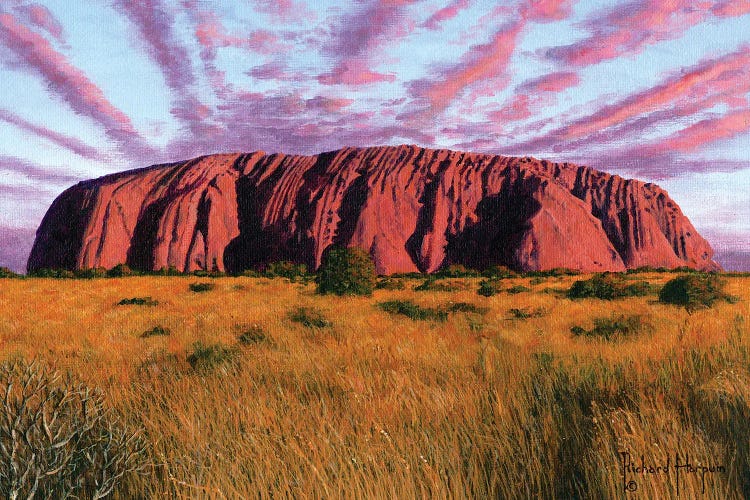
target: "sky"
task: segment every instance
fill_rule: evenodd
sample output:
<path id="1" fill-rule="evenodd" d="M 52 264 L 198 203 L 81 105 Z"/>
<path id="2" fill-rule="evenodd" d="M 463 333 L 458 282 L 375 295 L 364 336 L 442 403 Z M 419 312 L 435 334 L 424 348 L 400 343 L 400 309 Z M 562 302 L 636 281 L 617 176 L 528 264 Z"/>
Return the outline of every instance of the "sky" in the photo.
<path id="1" fill-rule="evenodd" d="M 0 265 L 23 271 L 36 229 L 54 197 L 76 182 L 114 172 L 220 152 L 257 151 L 312 154 L 344 147 L 404 144 L 569 161 L 625 176 L 655 182 L 665 188 L 716 251 L 719 262 L 732 269 L 750 268 L 750 0 L 499 1 L 475 0 L 86 0 L 0 0 Z"/>

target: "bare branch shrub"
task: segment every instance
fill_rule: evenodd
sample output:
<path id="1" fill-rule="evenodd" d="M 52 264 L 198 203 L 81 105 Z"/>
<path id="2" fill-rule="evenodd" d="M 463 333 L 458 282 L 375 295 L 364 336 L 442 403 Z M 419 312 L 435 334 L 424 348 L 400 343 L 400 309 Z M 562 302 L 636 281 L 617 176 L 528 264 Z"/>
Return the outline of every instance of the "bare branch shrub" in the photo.
<path id="1" fill-rule="evenodd" d="M 126 474 L 139 472 L 144 468 L 145 445 L 139 433 L 128 430 L 105 405 L 101 392 L 90 388 L 68 376 L 64 377 L 56 371 L 40 362 L 11 361 L 0 364 L 0 491 L 5 492 L 10 499 L 25 498 L 102 498 L 112 493 L 121 478 Z"/>

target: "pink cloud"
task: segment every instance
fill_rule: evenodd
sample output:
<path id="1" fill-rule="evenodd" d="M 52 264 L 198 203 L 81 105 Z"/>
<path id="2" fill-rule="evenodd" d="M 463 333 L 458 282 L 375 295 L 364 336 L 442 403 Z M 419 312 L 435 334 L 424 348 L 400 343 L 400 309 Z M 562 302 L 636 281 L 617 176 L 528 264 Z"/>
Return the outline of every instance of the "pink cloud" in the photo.
<path id="1" fill-rule="evenodd" d="M 30 23 L 44 30 L 61 43 L 65 43 L 64 31 L 62 26 L 56 18 L 45 6 L 38 4 L 31 4 L 16 8 Z"/>
<path id="2" fill-rule="evenodd" d="M 738 17 L 750 13 L 750 3 L 746 0 L 724 0 L 716 3 L 712 8 L 712 13 L 717 16 L 722 17 Z"/>
<path id="3" fill-rule="evenodd" d="M 539 22 L 546 22 L 563 20 L 570 16 L 572 9 L 573 0 L 535 0 L 529 2 L 524 13 L 527 18 Z"/>
<path id="4" fill-rule="evenodd" d="M 702 120 L 678 132 L 672 136 L 650 147 L 649 149 L 673 152 L 692 152 L 709 143 L 734 137 L 750 130 L 750 109 L 741 109 L 718 117 Z"/>
<path id="5" fill-rule="evenodd" d="M 439 29 L 440 24 L 456 17 L 459 13 L 470 5 L 470 0 L 455 0 L 447 6 L 437 11 L 424 23 L 424 27 L 433 30 Z"/>
<path id="6" fill-rule="evenodd" d="M 500 76 L 504 73 L 514 52 L 518 35 L 523 27 L 523 22 L 515 22 L 498 31 L 490 42 L 480 45 L 475 45 L 464 55 L 459 63 L 450 67 L 443 69 L 435 78 L 423 79 L 412 83 L 410 90 L 413 96 L 426 100 L 432 112 L 438 112 L 444 109 L 467 87 L 478 81 Z"/>
<path id="7" fill-rule="evenodd" d="M 73 152 L 81 157 L 97 161 L 104 161 L 108 158 L 96 149 L 73 137 L 64 135 L 44 127 L 34 124 L 7 110 L 0 109 L 0 120 L 7 122 L 21 129 L 36 135 Z"/>
<path id="8" fill-rule="evenodd" d="M 743 80 L 747 78 L 746 71 L 750 62 L 750 50 L 746 45 L 738 51 L 717 59 L 702 62 L 657 86 L 633 95 L 617 103 L 601 108 L 598 112 L 577 121 L 561 130 L 561 137 L 568 139 L 583 136 L 600 129 L 612 126 L 639 115 L 656 110 L 671 102 L 691 96 L 695 98 L 704 96 L 709 92 L 714 92 L 726 86 L 733 87 L 738 76 Z"/>
<path id="9" fill-rule="evenodd" d="M 0 14 L 0 42 L 15 54 L 25 65 L 25 69 L 42 77 L 51 89 L 70 105 L 75 112 L 93 119 L 102 125 L 108 136 L 121 143 L 128 143 L 138 137 L 128 116 L 111 104 L 106 98 L 101 89 L 92 82 L 82 71 L 74 66 L 43 37 L 31 31 L 17 21 L 15 17 L 9 14 Z"/>
<path id="10" fill-rule="evenodd" d="M 677 38 L 690 28 L 706 20 L 712 15 L 723 17 L 741 16 L 750 12 L 750 3 L 745 0 L 739 1 L 722 1 L 716 4 L 709 2 L 696 2 L 689 0 L 634 0 L 625 6 L 619 5 L 597 15 L 582 25 L 592 33 L 589 37 L 569 45 L 551 49 L 547 52 L 548 56 L 564 63 L 579 66 L 591 65 L 626 55 L 638 54 L 647 46 L 663 41 Z"/>
<path id="11" fill-rule="evenodd" d="M 511 102 L 499 110 L 488 113 L 488 116 L 491 120 L 501 122 L 517 121 L 524 120 L 532 116 L 532 112 L 529 107 L 530 103 L 530 97 L 525 94 L 516 94 Z"/>
<path id="12" fill-rule="evenodd" d="M 17 175 L 22 175 L 30 179 L 40 181 L 45 184 L 70 185 L 81 180 L 82 177 L 68 173 L 69 171 L 63 167 L 45 167 L 19 158 L 0 155 L 0 169 L 11 172 Z"/>
<path id="13" fill-rule="evenodd" d="M 338 84 L 351 85 L 364 85 L 383 82 L 391 82 L 395 80 L 395 75 L 379 73 L 369 69 L 366 63 L 356 59 L 339 63 L 331 72 L 319 75 L 318 78 L 319 83 L 326 85 L 334 85 Z"/>
<path id="14" fill-rule="evenodd" d="M 193 71 L 188 51 L 175 37 L 172 29 L 175 24 L 173 15 L 167 9 L 161 0 L 116 0 L 116 5 L 131 22 L 138 32 L 139 40 L 143 42 L 147 53 L 160 68 L 165 78 L 167 86 L 172 90 L 173 98 L 172 115 L 183 122 L 193 135 L 210 134 L 215 133 L 215 127 L 205 120 L 210 117 L 210 109 L 201 102 L 196 93 L 196 77 Z M 211 75 L 216 79 L 217 74 Z"/>
<path id="15" fill-rule="evenodd" d="M 530 93 L 545 92 L 556 93 L 561 92 L 580 83 L 580 77 L 575 72 L 563 71 L 562 72 L 550 73 L 534 79 L 528 80 L 519 86 L 517 90 Z"/>
<path id="16" fill-rule="evenodd" d="M 406 19 L 404 9 L 418 0 L 381 0 L 368 2 L 363 9 L 338 20 L 334 27 L 334 35 L 322 49 L 334 64 L 332 70 L 319 76 L 319 83 L 327 85 L 343 84 L 348 85 L 363 85 L 394 80 L 395 76 L 375 72 L 370 67 L 371 60 L 379 53 L 382 47 L 408 35 L 414 28 L 414 22 Z"/>

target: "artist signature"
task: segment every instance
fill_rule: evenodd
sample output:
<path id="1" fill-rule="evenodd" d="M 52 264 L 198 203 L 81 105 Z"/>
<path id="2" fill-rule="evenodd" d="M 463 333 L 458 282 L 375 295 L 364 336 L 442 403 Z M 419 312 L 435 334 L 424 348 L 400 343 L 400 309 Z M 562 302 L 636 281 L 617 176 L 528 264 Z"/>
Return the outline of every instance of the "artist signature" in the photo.
<path id="1" fill-rule="evenodd" d="M 640 481 L 650 476 L 666 475 L 675 474 L 675 479 L 677 496 L 680 496 L 680 481 L 689 475 L 698 475 L 701 481 L 702 489 L 702 494 L 705 494 L 707 476 L 726 473 L 726 467 L 722 465 L 707 464 L 691 462 L 689 455 L 681 456 L 679 452 L 674 454 L 674 458 L 668 455 L 665 461 L 659 464 L 646 462 L 644 455 L 640 455 L 640 460 L 634 461 L 629 451 L 621 451 L 622 479 L 622 485 L 625 492 L 637 492 Z"/>

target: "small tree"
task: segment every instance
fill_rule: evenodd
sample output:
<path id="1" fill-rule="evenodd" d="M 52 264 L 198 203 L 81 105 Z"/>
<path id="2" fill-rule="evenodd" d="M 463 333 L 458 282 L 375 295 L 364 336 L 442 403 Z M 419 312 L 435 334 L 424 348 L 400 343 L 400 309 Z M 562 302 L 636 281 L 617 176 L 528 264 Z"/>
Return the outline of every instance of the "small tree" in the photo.
<path id="1" fill-rule="evenodd" d="M 374 264 L 370 256 L 365 250 L 358 248 L 341 248 L 333 247 L 327 254 L 319 270 L 316 280 L 318 287 L 317 291 L 321 294 L 352 295 L 371 295 L 377 282 L 377 277 Z"/>
<path id="2" fill-rule="evenodd" d="M 664 285 L 659 294 L 659 301 L 663 303 L 678 305 L 683 306 L 690 311 L 698 309 L 711 307 L 718 300 L 726 300 L 732 302 L 733 298 L 725 293 L 723 289 L 725 284 L 718 276 L 707 274 L 687 274 L 673 279 L 669 281 Z"/>

